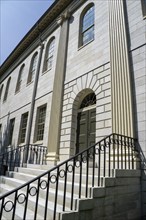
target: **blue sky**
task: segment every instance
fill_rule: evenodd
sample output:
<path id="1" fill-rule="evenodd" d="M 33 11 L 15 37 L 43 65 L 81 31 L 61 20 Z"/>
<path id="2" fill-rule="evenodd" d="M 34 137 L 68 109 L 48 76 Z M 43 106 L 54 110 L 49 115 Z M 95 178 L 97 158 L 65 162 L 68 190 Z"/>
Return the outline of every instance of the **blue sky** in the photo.
<path id="1" fill-rule="evenodd" d="M 2 64 L 9 55 L 25 35 L 36 22 L 43 14 L 49 7 L 53 2 L 55 0 L 0 0 L 0 64 Z"/>

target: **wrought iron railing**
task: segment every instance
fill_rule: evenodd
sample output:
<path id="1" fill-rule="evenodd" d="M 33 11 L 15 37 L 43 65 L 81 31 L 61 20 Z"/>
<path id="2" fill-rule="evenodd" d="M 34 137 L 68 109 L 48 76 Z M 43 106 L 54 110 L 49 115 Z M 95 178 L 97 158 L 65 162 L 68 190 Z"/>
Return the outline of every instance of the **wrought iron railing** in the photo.
<path id="1" fill-rule="evenodd" d="M 47 147 L 45 147 L 41 145 L 35 145 L 29 144 L 31 145 L 27 145 L 19 146 L 15 149 L 11 150 L 6 151 L 8 152 L 2 153 L 0 155 L 0 175 L 5 175 L 6 171 L 13 171 L 15 167 L 23 167 L 24 163 L 39 164 L 46 164 L 45 158 L 47 151 Z M 26 157 L 27 154 L 27 161 L 25 161 Z"/>
<path id="2" fill-rule="evenodd" d="M 126 136 L 115 134 L 111 134 L 94 145 L 63 162 L 58 165 L 12 191 L 7 193 L 0 197 L 0 203 L 1 207 L 0 212 L 0 220 L 4 216 L 9 216 L 9 219 L 17 219 L 17 211 L 21 212 L 21 216 L 23 220 L 30 219 L 31 214 L 31 219 L 38 220 L 42 219 L 47 220 L 52 220 L 59 219 L 60 213 L 65 211 L 76 210 L 76 203 L 77 199 L 82 198 L 91 197 L 90 187 L 101 186 L 102 177 L 108 176 L 108 177 L 112 176 L 112 169 L 135 169 L 135 160 L 138 155 L 137 147 L 137 141 L 134 139 Z"/>

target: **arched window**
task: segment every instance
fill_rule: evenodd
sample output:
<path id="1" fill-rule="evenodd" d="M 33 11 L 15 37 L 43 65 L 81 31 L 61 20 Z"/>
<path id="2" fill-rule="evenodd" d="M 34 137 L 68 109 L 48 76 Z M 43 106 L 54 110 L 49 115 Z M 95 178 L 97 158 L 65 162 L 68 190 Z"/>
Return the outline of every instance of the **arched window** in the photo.
<path id="1" fill-rule="evenodd" d="M 80 104 L 80 109 L 90 106 L 96 104 L 96 97 L 95 93 L 91 93 L 87 95 L 82 101 L 81 106 Z"/>
<path id="2" fill-rule="evenodd" d="M 6 101 L 7 99 L 8 94 L 10 85 L 11 77 L 10 77 L 7 82 L 5 92 L 3 101 Z"/>
<path id="3" fill-rule="evenodd" d="M 79 42 L 79 46 L 82 46 L 86 44 L 92 40 L 94 39 L 94 3 L 93 5 L 92 3 L 88 5 L 83 11 L 80 18 L 80 33 Z"/>
<path id="4" fill-rule="evenodd" d="M 0 89 L 0 101 L 2 97 L 3 87 L 3 83 Z"/>
<path id="5" fill-rule="evenodd" d="M 54 52 L 55 38 L 53 37 L 48 43 L 46 48 L 45 57 L 43 71 L 44 71 L 48 70 L 52 68 L 53 58 Z"/>
<path id="6" fill-rule="evenodd" d="M 20 69 L 17 81 L 15 92 L 21 91 L 20 90 L 22 80 L 22 76 L 24 71 L 24 68 L 25 64 L 23 64 Z"/>
<path id="7" fill-rule="evenodd" d="M 29 72 L 27 83 L 27 84 L 32 82 L 34 79 L 35 74 L 37 65 L 37 61 L 38 53 L 36 52 L 33 56 L 31 62 Z"/>

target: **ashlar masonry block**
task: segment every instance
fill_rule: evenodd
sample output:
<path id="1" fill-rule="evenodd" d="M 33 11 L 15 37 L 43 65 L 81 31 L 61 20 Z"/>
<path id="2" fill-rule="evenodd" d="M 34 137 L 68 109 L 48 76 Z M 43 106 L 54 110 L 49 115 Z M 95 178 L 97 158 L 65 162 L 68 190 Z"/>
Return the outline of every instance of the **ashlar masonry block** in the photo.
<path id="1" fill-rule="evenodd" d="M 105 187 L 97 187 L 99 188 L 93 187 L 91 193 L 94 199 L 95 198 L 105 197 Z"/>

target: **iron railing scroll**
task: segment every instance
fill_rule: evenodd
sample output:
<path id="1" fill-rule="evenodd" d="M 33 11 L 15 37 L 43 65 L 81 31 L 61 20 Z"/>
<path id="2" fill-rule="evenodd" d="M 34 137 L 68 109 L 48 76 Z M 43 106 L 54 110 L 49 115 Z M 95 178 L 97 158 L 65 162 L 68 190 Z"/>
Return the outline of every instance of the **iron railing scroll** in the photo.
<path id="1" fill-rule="evenodd" d="M 92 187 L 101 186 L 102 177 L 108 176 L 108 177 L 112 176 L 112 169 L 135 169 L 135 158 L 139 154 L 136 148 L 137 144 L 137 140 L 133 138 L 121 135 L 115 134 L 111 134 L 94 145 L 81 152 L 51 169 L 12 191 L 7 193 L 3 196 L 0 197 L 0 220 L 5 215 L 9 214 L 9 219 L 16 219 L 16 210 L 21 210 L 22 220 L 29 219 L 29 207 L 33 205 L 34 209 L 30 218 L 36 220 L 42 219 L 47 220 L 54 220 L 59 219 L 60 213 L 65 211 L 76 210 L 76 203 L 77 199 L 82 198 L 91 198 L 91 193 L 90 188 Z M 68 185 L 68 179 L 71 182 Z M 41 219 L 39 214 L 41 211 Z"/>
<path id="2" fill-rule="evenodd" d="M 36 164 L 46 164 L 45 157 L 45 156 L 47 152 L 47 148 L 43 146 L 39 145 L 35 145 L 30 144 L 30 145 L 26 146 L 28 145 L 18 146 L 16 149 L 10 150 L 4 153 L 0 154 L 0 175 L 5 175 L 6 171 L 14 171 L 14 168 L 17 167 L 23 167 L 24 163 L 24 160 L 26 152 L 27 150 L 28 154 L 27 163 Z"/>

